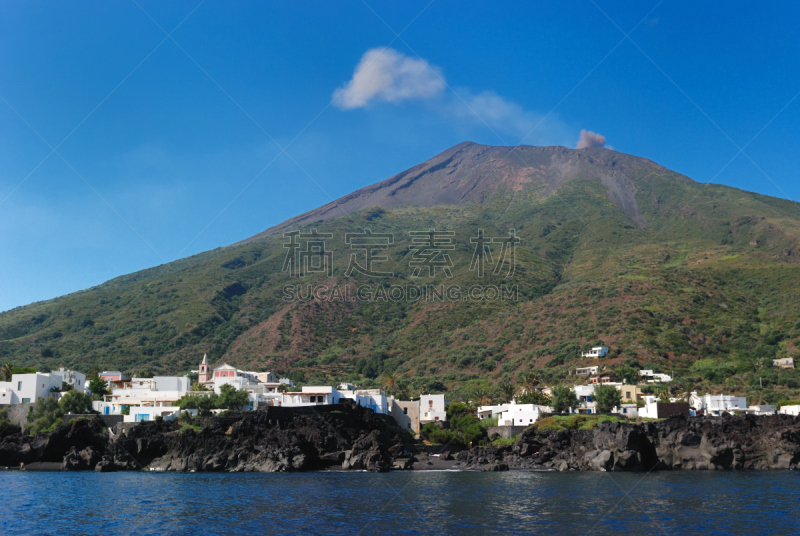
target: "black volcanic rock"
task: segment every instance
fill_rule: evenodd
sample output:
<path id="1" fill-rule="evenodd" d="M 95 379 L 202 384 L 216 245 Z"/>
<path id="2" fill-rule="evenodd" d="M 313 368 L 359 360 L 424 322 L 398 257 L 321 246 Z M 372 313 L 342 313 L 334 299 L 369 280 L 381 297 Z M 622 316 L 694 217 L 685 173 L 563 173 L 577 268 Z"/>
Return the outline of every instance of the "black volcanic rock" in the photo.
<path id="1" fill-rule="evenodd" d="M 124 426 L 127 433 L 103 431 L 102 421 L 81 419 L 59 426 L 51 433 L 32 438 L 18 434 L 7 437 L 0 444 L 0 466 L 16 466 L 36 462 L 60 462 L 63 469 L 107 471 L 124 470 L 259 472 L 307 471 L 332 467 L 380 472 L 391 470 L 397 458 L 408 457 L 405 437 L 394 425 L 393 420 L 382 417 L 365 408 L 344 405 L 319 408 L 272 408 L 205 419 L 201 431 L 183 427 L 180 423 L 159 420 Z"/>
<path id="2" fill-rule="evenodd" d="M 595 429 L 587 430 L 539 431 L 534 426 L 524 431 L 513 445 L 496 448 L 479 449 L 461 453 L 458 458 L 469 467 L 481 469 L 505 462 L 512 468 L 536 468 L 543 469 L 611 471 L 769 469 L 800 469 L 800 419 L 787 415 L 757 416 L 739 416 L 687 418 L 679 415 L 663 421 L 640 424 L 616 423 L 600 423 Z"/>

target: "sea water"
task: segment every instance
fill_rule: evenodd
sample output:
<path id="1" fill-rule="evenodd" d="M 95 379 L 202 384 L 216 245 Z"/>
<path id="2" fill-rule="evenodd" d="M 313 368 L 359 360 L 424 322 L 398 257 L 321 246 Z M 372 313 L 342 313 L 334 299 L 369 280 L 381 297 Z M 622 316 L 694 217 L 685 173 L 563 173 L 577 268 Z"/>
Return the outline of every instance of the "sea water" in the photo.
<path id="1" fill-rule="evenodd" d="M 439 472 L 256 474 L 93 473 L 37 472 L 1 472 L 0 532 L 7 535 L 54 534 L 154 535 L 177 534 L 566 534 L 800 534 L 800 474 L 792 472 L 701 472 L 607 473 L 507 472 L 503 473 Z"/>

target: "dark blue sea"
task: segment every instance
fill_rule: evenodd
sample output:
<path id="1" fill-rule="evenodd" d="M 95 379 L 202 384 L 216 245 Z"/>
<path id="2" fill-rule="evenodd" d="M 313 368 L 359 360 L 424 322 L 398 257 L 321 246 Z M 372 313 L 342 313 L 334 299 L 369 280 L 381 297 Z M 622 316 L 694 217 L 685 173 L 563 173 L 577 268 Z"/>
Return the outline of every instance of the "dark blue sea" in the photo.
<path id="1" fill-rule="evenodd" d="M 60 534 L 146 535 L 187 534 L 321 534 L 687 534 L 710 535 L 735 534 L 800 534 L 800 472 L 659 472 L 650 474 L 590 473 L 546 473 L 398 472 L 386 474 L 346 473 L 266 474 L 68 473 L 64 472 L 1 472 L 0 532 L 5 535 Z"/>

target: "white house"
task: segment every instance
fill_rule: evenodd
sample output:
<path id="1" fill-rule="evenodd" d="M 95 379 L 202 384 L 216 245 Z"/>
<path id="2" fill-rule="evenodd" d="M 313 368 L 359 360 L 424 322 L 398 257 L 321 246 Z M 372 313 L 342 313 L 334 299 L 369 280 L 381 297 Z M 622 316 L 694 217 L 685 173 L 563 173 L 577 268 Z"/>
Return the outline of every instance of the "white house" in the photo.
<path id="1" fill-rule="evenodd" d="M 595 385 L 577 385 L 572 388 L 581 405 L 577 408 L 571 408 L 572 412 L 577 413 L 583 413 L 592 414 L 597 413 L 596 403 L 593 399 Z"/>
<path id="2" fill-rule="evenodd" d="M 506 411 L 508 404 L 503 404 L 499 405 L 480 406 L 477 411 L 477 416 L 479 420 L 492 419 L 490 418 L 498 417 L 499 419 L 500 414 Z"/>
<path id="3" fill-rule="evenodd" d="M 690 405 L 697 411 L 703 410 L 705 414 L 718 416 L 724 412 L 747 411 L 746 398 L 722 394 L 718 395 L 707 394 L 701 397 L 694 391 L 691 396 Z"/>
<path id="4" fill-rule="evenodd" d="M 634 403 L 629 403 L 627 404 L 621 404 L 620 407 L 615 407 L 612 413 L 616 413 L 628 417 L 637 417 L 640 415 L 638 406 Z"/>
<path id="5" fill-rule="evenodd" d="M 420 423 L 424 423 L 438 421 L 446 421 L 446 410 L 447 402 L 443 394 L 429 394 L 420 396 Z"/>
<path id="6" fill-rule="evenodd" d="M 755 415 L 772 415 L 777 413 L 777 406 L 771 405 L 753 405 L 748 408 L 749 412 Z"/>
<path id="7" fill-rule="evenodd" d="M 136 406 L 131 408 L 129 414 L 123 417 L 123 422 L 139 422 L 155 420 L 158 416 L 167 421 L 176 420 L 181 413 L 186 413 L 192 416 L 198 416 L 198 409 L 188 409 L 182 410 L 178 407 L 165 407 L 161 406 L 155 407 Z"/>
<path id="8" fill-rule="evenodd" d="M 653 372 L 655 371 L 648 369 L 640 370 L 639 373 L 640 377 L 645 380 L 649 383 L 666 383 L 672 381 L 672 377 L 666 374 L 658 373 Z"/>
<path id="9" fill-rule="evenodd" d="M 534 423 L 538 420 L 542 413 L 548 413 L 551 411 L 549 407 L 532 404 L 517 404 L 513 402 L 505 405 L 505 410 L 500 415 L 498 419 L 498 426 L 528 426 Z"/>
<path id="10" fill-rule="evenodd" d="M 86 376 L 82 373 L 69 370 L 63 367 L 61 367 L 56 371 L 51 372 L 51 374 L 61 376 L 62 382 L 68 384 L 74 389 L 80 392 L 87 392 Z"/>
<path id="11" fill-rule="evenodd" d="M 591 375 L 598 374 L 599 370 L 599 366 L 593 366 L 589 367 L 584 367 L 576 368 L 576 372 L 575 370 L 576 375 Z"/>
<path id="12" fill-rule="evenodd" d="M 782 368 L 783 369 L 795 369 L 794 358 L 781 358 L 779 359 L 773 359 L 773 366 Z"/>
<path id="13" fill-rule="evenodd" d="M 779 412 L 780 414 L 796 416 L 800 416 L 800 405 L 788 405 L 786 406 L 781 406 Z"/>
<path id="14" fill-rule="evenodd" d="M 20 374 L 13 374 L 10 382 L 0 382 L 0 404 L 9 404 L 34 403 L 41 398 L 49 397 L 52 391 L 60 391 L 62 386 L 62 377 L 58 374 L 38 373 Z"/>
<path id="15" fill-rule="evenodd" d="M 152 378 L 133 378 L 121 388 L 113 388 L 111 394 L 104 396 L 103 400 L 93 402 L 93 409 L 104 414 L 121 414 L 127 406 L 132 412 L 134 408 L 149 407 L 173 407 L 175 402 L 190 392 L 190 382 L 187 376 L 177 377 L 156 376 Z"/>
<path id="16" fill-rule="evenodd" d="M 592 347 L 591 351 L 587 352 L 582 352 L 581 355 L 583 357 L 591 357 L 596 359 L 604 356 L 608 354 L 608 348 L 603 346 L 599 347 Z"/>

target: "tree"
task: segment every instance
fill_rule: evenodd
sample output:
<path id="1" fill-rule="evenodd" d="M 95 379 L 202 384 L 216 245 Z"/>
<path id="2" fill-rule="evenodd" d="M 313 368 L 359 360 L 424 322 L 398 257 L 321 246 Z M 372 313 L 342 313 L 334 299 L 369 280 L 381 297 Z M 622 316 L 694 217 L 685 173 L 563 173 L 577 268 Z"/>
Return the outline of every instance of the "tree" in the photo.
<path id="1" fill-rule="evenodd" d="M 531 372 L 527 372 L 520 375 L 520 379 L 522 384 L 521 389 L 521 393 L 524 394 L 533 391 L 540 382 L 540 380 L 535 373 Z"/>
<path id="2" fill-rule="evenodd" d="M 29 412 L 27 418 L 28 424 L 26 427 L 26 432 L 32 435 L 51 430 L 64 414 L 56 398 L 47 397 L 39 399 Z"/>
<path id="3" fill-rule="evenodd" d="M 561 385 L 557 385 L 552 388 L 552 399 L 551 406 L 556 413 L 562 413 L 567 412 L 570 408 L 579 406 L 579 402 L 574 392 L 568 387 Z"/>
<path id="4" fill-rule="evenodd" d="M 509 403 L 514 399 L 514 395 L 517 390 L 517 386 L 509 382 L 501 382 L 498 387 L 504 401 L 504 402 Z"/>
<path id="5" fill-rule="evenodd" d="M 538 405 L 547 406 L 551 405 L 551 399 L 540 390 L 535 390 L 529 393 L 526 393 L 517 397 L 517 403 L 522 404 L 534 404 Z"/>
<path id="6" fill-rule="evenodd" d="M 108 394 L 107 384 L 106 380 L 102 379 L 97 373 L 91 379 L 88 387 L 91 393 L 94 400 L 100 400 L 104 395 Z"/>
<path id="7" fill-rule="evenodd" d="M 284 393 L 289 391 L 290 388 L 288 384 L 282 383 L 277 387 L 278 392 Z"/>
<path id="8" fill-rule="evenodd" d="M 84 414 L 93 412 L 92 407 L 92 399 L 90 396 L 75 390 L 70 390 L 63 396 L 59 402 L 59 404 L 63 413 Z"/>
<path id="9" fill-rule="evenodd" d="M 596 386 L 593 394 L 593 398 L 599 411 L 603 413 L 610 413 L 615 407 L 619 407 L 621 403 L 621 392 L 611 385 L 601 385 Z"/>
<path id="10" fill-rule="evenodd" d="M 247 391 L 243 390 L 237 390 L 231 385 L 225 383 L 220 389 L 218 404 L 219 409 L 220 408 L 232 410 L 233 409 L 241 409 L 249 405 L 249 397 Z"/>
<path id="11" fill-rule="evenodd" d="M 391 395 L 395 395 L 394 394 L 395 389 L 399 388 L 400 384 L 400 375 L 395 372 L 385 372 L 381 377 L 380 382 L 382 388 L 389 391 Z"/>
<path id="12" fill-rule="evenodd" d="M 12 372 L 14 369 L 14 365 L 11 363 L 5 363 L 0 369 L 0 375 L 2 375 L 4 381 L 11 381 L 12 377 Z"/>

